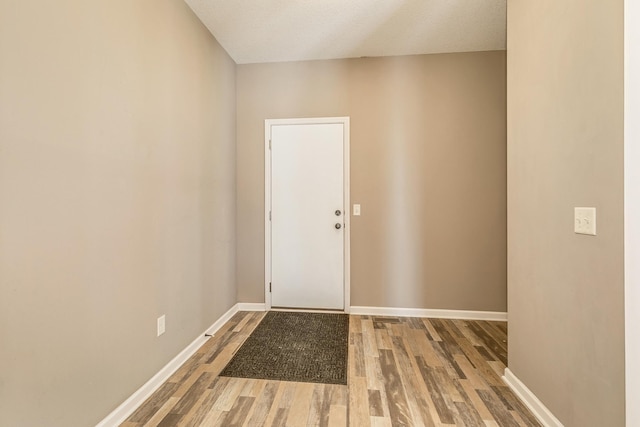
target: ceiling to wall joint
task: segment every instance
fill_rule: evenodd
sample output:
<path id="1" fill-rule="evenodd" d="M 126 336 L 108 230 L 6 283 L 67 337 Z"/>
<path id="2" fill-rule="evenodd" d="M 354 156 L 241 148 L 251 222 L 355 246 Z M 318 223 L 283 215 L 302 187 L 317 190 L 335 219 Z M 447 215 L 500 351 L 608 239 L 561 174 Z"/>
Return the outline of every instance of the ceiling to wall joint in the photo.
<path id="1" fill-rule="evenodd" d="M 310 1 L 272 0 L 185 0 L 204 24 L 238 64 L 272 62 L 444 53 L 501 50 L 506 49 L 506 0 L 332 0 Z"/>

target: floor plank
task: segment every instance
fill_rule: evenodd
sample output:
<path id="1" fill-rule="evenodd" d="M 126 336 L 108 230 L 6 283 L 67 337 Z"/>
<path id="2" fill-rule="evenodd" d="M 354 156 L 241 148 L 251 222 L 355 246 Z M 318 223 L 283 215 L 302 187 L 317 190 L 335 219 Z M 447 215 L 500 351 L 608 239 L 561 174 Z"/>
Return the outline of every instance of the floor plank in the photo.
<path id="1" fill-rule="evenodd" d="M 219 377 L 219 373 L 265 315 L 259 312 L 239 312 L 234 316 L 121 425 L 121 427 L 274 426 L 290 427 L 307 426 L 356 427 L 379 426 L 467 426 L 476 427 L 516 426 L 537 427 L 541 426 L 524 405 L 501 380 L 507 359 L 507 323 L 503 322 L 367 316 L 350 316 L 348 382 L 347 386 Z"/>

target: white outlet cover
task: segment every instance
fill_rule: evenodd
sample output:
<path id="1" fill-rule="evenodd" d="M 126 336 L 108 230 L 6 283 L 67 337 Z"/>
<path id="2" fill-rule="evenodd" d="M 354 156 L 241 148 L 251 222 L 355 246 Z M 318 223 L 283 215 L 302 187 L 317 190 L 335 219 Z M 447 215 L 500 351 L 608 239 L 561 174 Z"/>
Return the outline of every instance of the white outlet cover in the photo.
<path id="1" fill-rule="evenodd" d="M 596 236 L 596 208 L 592 207 L 575 207 L 574 210 L 574 232 L 577 234 L 591 235 Z"/>
<path id="2" fill-rule="evenodd" d="M 163 334 L 165 333 L 165 315 L 161 315 L 157 320 L 157 335 L 158 337 Z"/>

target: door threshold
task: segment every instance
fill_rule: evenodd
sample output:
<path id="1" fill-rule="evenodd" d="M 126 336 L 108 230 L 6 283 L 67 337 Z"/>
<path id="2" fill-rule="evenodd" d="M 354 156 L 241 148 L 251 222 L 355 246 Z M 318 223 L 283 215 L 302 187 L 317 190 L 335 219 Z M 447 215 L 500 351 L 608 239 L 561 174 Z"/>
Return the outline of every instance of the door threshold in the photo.
<path id="1" fill-rule="evenodd" d="M 315 309 L 301 308 L 279 307 L 272 307 L 268 311 L 294 312 L 318 313 L 341 314 L 347 314 L 344 309 Z"/>

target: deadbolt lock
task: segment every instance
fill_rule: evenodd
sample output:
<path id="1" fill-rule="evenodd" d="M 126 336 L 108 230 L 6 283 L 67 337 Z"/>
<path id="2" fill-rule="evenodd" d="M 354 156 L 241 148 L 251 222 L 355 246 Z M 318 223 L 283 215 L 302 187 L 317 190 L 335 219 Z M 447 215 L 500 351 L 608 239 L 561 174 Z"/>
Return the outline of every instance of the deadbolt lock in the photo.
<path id="1" fill-rule="evenodd" d="M 339 210 L 336 210 L 335 213 L 336 216 L 339 216 L 343 213 Z"/>

